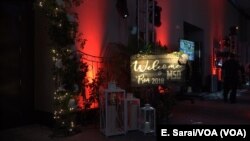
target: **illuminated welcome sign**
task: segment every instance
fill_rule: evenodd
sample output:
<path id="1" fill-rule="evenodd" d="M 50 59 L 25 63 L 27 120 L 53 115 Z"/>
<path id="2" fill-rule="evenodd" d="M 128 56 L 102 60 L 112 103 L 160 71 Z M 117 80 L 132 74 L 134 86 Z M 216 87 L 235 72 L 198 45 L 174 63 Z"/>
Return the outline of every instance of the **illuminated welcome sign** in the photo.
<path id="1" fill-rule="evenodd" d="M 169 82 L 178 82 L 183 80 L 184 79 L 184 75 L 183 70 L 184 72 L 184 66 L 180 65 L 178 62 L 179 57 L 175 55 L 171 54 L 155 55 L 143 55 L 139 54 L 137 55 L 133 55 L 130 59 L 131 79 L 131 85 L 134 86 L 158 85 L 161 84 L 163 85 L 168 83 Z"/>

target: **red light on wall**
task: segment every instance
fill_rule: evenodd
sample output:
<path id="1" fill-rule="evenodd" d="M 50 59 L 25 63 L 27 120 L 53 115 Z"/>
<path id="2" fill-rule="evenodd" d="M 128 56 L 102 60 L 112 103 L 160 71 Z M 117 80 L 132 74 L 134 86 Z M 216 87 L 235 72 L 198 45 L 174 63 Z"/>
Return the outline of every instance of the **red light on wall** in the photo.
<path id="1" fill-rule="evenodd" d="M 161 7 L 163 7 L 161 11 L 161 26 L 157 27 L 156 28 L 156 41 L 161 43 L 163 45 L 167 45 L 167 46 L 169 45 L 170 35 L 170 24 L 171 18 L 170 19 L 171 8 L 172 10 L 171 6 L 171 2 L 165 1 L 158 1 L 158 5 Z"/>
<path id="2" fill-rule="evenodd" d="M 216 68 L 214 66 L 212 69 L 212 75 L 216 75 L 217 73 L 216 72 Z"/>
<path id="3" fill-rule="evenodd" d="M 108 0 L 85 0 L 83 4 L 75 9 L 74 10 L 78 13 L 79 23 L 79 29 L 78 27 L 79 32 L 83 34 L 83 38 L 86 39 L 86 43 L 83 50 L 78 47 L 81 51 L 87 54 L 94 56 L 101 56 L 101 52 L 105 38 L 104 35 L 105 37 L 106 18 L 108 10 L 108 6 L 109 2 L 106 1 Z M 87 79 L 91 82 L 92 80 L 96 74 L 98 69 L 98 65 L 96 65 L 96 62 L 90 61 L 88 60 L 89 58 L 81 60 L 87 63 L 89 67 L 88 66 Z M 86 94 L 86 99 L 88 99 L 90 94 L 90 90 L 86 87 L 85 96 Z M 95 103 L 91 105 L 91 109 L 92 108 L 98 107 L 97 103 Z"/>
<path id="4" fill-rule="evenodd" d="M 85 108 L 84 107 L 84 99 L 82 95 L 78 96 L 76 96 L 77 106 L 78 107 L 81 109 Z"/>

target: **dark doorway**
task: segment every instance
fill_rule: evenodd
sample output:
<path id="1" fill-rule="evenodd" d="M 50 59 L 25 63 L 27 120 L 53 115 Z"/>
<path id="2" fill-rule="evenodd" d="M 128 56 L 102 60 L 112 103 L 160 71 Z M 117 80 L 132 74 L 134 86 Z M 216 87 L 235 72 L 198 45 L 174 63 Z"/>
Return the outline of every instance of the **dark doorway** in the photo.
<path id="1" fill-rule="evenodd" d="M 203 72 L 202 59 L 203 53 L 202 49 L 203 45 L 203 37 L 204 31 L 200 28 L 189 23 L 186 22 L 185 21 L 183 26 L 184 28 L 184 39 L 188 40 L 193 41 L 195 42 L 195 46 L 194 61 L 191 61 L 192 70 L 191 79 L 192 83 L 192 88 L 193 92 L 201 92 L 203 85 L 202 87 L 203 78 L 202 76 Z"/>
<path id="2" fill-rule="evenodd" d="M 33 1 L 29 0 L 2 0 L 0 3 L 0 20 L 1 18 L 0 27 L 0 60 L 1 64 L 0 83 L 0 129 L 4 129 L 14 127 L 27 124 L 33 122 L 34 100 L 33 72 L 34 65 L 33 60 L 34 49 L 33 40 L 34 31 L 33 16 Z"/>

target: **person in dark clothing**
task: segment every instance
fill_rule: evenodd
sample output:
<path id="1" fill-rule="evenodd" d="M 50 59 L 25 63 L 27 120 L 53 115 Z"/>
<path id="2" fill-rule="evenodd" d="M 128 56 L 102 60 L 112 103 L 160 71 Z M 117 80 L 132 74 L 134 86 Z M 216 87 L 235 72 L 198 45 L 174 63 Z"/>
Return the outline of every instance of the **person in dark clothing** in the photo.
<path id="1" fill-rule="evenodd" d="M 184 82 L 180 83 L 180 91 L 178 95 L 177 94 L 177 99 L 184 100 L 190 100 L 192 104 L 193 102 L 194 104 L 194 99 L 192 98 L 190 94 L 192 90 L 192 86 L 191 88 L 192 83 L 191 76 L 192 72 L 192 68 L 189 60 L 188 59 L 188 55 L 186 54 L 182 54 L 179 59 L 178 62 L 178 64 L 183 66 L 184 67 L 184 71 L 182 73 L 183 77 L 183 81 Z"/>
<path id="2" fill-rule="evenodd" d="M 246 85 L 248 89 L 249 88 L 250 82 L 250 63 L 248 63 L 247 65 L 246 63 L 245 70 L 245 87 Z"/>
<path id="3" fill-rule="evenodd" d="M 240 75 L 239 88 L 243 88 L 243 86 L 244 86 L 246 82 L 246 77 L 245 75 L 246 71 L 245 73 L 245 68 L 243 64 L 241 62 L 240 64 Z"/>
<path id="4" fill-rule="evenodd" d="M 235 59 L 235 55 L 234 54 L 230 54 L 228 58 L 223 64 L 222 68 L 223 82 L 223 87 L 224 85 L 223 92 L 223 97 L 225 102 L 229 101 L 228 100 L 228 96 L 230 91 L 231 91 L 229 98 L 229 99 L 231 103 L 235 103 L 236 101 L 236 97 L 237 89 L 239 81 L 240 66 L 239 62 Z"/>

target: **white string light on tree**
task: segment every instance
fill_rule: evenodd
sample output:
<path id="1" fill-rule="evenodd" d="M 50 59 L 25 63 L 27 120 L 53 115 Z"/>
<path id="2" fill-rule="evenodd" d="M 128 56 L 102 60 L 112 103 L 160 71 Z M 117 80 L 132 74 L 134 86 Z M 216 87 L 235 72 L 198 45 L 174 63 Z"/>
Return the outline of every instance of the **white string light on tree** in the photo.
<path id="1" fill-rule="evenodd" d="M 82 92 L 84 85 L 84 80 L 88 69 L 87 64 L 81 61 L 81 54 L 77 53 L 75 48 L 75 44 L 79 43 L 83 49 L 86 40 L 81 38 L 82 33 L 78 33 L 78 23 L 77 14 L 69 11 L 73 6 L 79 6 L 82 2 L 82 0 L 38 0 L 36 5 L 47 18 L 48 20 L 48 34 L 50 38 L 51 44 L 51 50 L 52 60 L 54 64 L 53 69 L 53 80 L 55 81 L 55 85 L 56 89 L 53 96 L 54 98 L 54 111 L 55 129 L 63 130 L 63 133 L 69 133 L 74 131 L 76 127 L 76 123 L 74 116 L 75 116 L 74 112 L 77 108 L 74 103 L 74 96 L 78 96 Z"/>

